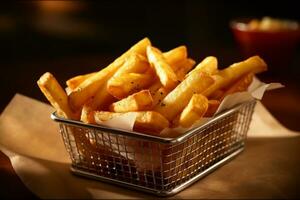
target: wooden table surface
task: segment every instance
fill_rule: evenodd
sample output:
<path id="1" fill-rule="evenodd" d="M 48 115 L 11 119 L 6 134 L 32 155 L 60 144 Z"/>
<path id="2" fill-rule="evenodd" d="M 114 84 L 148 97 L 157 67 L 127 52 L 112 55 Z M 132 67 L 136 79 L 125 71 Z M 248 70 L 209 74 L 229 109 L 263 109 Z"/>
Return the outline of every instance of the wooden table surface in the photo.
<path id="1" fill-rule="evenodd" d="M 269 110 L 283 125 L 292 130 L 300 131 L 299 121 L 300 117 L 300 108 L 299 104 L 300 100 L 300 93 L 299 80 L 295 79 L 290 79 L 285 76 L 278 76 L 270 78 L 270 76 L 263 79 L 268 80 L 272 81 L 277 80 L 281 82 L 287 86 L 283 89 L 280 89 L 273 91 L 268 92 L 263 98 L 262 102 Z M 14 171 L 8 158 L 0 150 L 0 199 L 13 198 L 20 198 L 33 199 L 38 198 L 30 191 L 24 185 Z M 45 101 L 37 92 L 33 92 L 32 97 Z M 8 102 L 6 98 L 6 102 L 1 102 L 2 110 Z M 21 91 L 12 91 L 15 92 L 20 92 L 26 94 L 25 89 Z M 11 93 L 6 96 L 10 97 Z M 104 63 L 108 63 L 107 59 Z M 90 60 L 88 61 L 92 64 Z M 28 94 L 29 97 L 31 94 Z"/>

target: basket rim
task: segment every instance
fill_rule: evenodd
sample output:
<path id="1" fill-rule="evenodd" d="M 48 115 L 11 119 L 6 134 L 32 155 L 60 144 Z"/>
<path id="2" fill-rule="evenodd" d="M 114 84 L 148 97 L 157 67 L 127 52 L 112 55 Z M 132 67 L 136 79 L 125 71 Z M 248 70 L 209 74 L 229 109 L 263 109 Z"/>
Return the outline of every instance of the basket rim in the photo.
<path id="1" fill-rule="evenodd" d="M 237 105 L 230 109 L 224 111 L 220 113 L 216 116 L 209 120 L 207 122 L 184 133 L 183 134 L 173 138 L 169 138 L 151 135 L 139 132 L 134 131 L 130 131 L 122 129 L 103 126 L 101 125 L 87 124 L 80 121 L 68 119 L 63 118 L 58 116 L 56 111 L 51 114 L 51 119 L 56 122 L 65 124 L 75 126 L 82 128 L 94 129 L 102 131 L 105 131 L 114 134 L 118 134 L 127 136 L 161 143 L 170 144 L 180 142 L 194 134 L 208 127 L 212 124 L 216 122 L 218 120 L 229 115 L 234 112 L 238 110 L 242 107 L 249 104 L 256 102 L 256 100 L 251 100 Z"/>

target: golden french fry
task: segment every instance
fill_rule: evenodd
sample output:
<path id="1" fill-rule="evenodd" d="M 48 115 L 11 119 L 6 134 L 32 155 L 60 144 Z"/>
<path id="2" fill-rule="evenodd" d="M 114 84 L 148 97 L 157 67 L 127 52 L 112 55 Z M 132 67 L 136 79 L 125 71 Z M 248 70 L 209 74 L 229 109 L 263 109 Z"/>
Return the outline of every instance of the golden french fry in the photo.
<path id="1" fill-rule="evenodd" d="M 183 81 L 187 73 L 192 69 L 195 64 L 195 61 L 192 59 L 189 58 L 183 61 L 179 64 L 177 65 L 179 66 L 175 72 L 177 76 L 177 78 L 181 81 Z"/>
<path id="2" fill-rule="evenodd" d="M 153 80 L 153 76 L 147 73 L 143 74 L 131 73 L 127 73 L 129 74 L 125 74 L 115 77 L 113 77 L 108 81 L 107 90 L 110 94 L 118 99 L 120 99 L 124 98 L 145 88 L 150 85 Z"/>
<path id="3" fill-rule="evenodd" d="M 92 73 L 91 73 L 83 75 L 79 75 L 69 79 L 66 82 L 66 84 L 71 91 L 75 89 L 77 87 L 85 80 L 93 75 L 97 74 L 96 73 L 96 72 Z"/>
<path id="4" fill-rule="evenodd" d="M 218 108 L 220 104 L 220 101 L 218 100 L 209 100 L 208 103 L 208 108 L 205 114 L 204 113 L 204 117 L 212 117 L 214 115 Z"/>
<path id="5" fill-rule="evenodd" d="M 123 54 L 112 63 L 108 66 L 94 75 L 84 81 L 73 91 L 71 93 L 69 96 L 69 100 L 71 107 L 75 110 L 79 108 L 89 99 L 93 96 L 95 95 L 95 94 L 101 86 L 105 84 L 108 79 L 114 74 L 125 61 L 128 56 L 129 55 L 134 52 L 140 54 L 144 56 L 146 55 L 146 47 L 150 45 L 151 45 L 150 41 L 148 38 L 144 38 L 144 39 L 140 41 L 129 49 L 128 51 Z"/>
<path id="6" fill-rule="evenodd" d="M 188 103 L 191 97 L 196 93 L 200 93 L 213 84 L 214 80 L 208 75 L 204 72 L 200 72 L 198 73 L 193 73 L 189 76 L 183 81 L 173 90 L 164 98 L 162 102 L 155 107 L 154 110 L 160 113 L 166 117 L 169 121 L 173 120 L 174 117 L 181 112 Z"/>
<path id="7" fill-rule="evenodd" d="M 128 73 L 142 73 L 146 72 L 147 68 L 148 70 L 150 66 L 146 57 L 136 53 L 134 52 L 130 54 L 123 65 L 119 68 L 113 76 L 113 77 L 117 77 Z"/>
<path id="8" fill-rule="evenodd" d="M 204 115 L 208 108 L 208 99 L 204 96 L 200 94 L 194 94 L 190 100 L 188 104 L 184 109 L 180 116 L 179 120 L 179 124 L 183 127 L 189 127 L 198 120 Z"/>
<path id="9" fill-rule="evenodd" d="M 175 73 L 168 63 L 166 61 L 162 53 L 157 49 L 153 47 L 149 46 L 147 48 L 147 55 L 149 63 L 152 65 L 162 85 L 167 88 L 173 88 L 177 85 L 178 81 L 177 77 Z"/>
<path id="10" fill-rule="evenodd" d="M 171 90 L 162 86 L 159 80 L 155 82 L 149 89 L 152 95 L 153 99 L 153 107 L 154 107 L 161 102 L 164 98 Z M 194 65 L 195 63 L 195 61 L 189 58 L 187 59 L 186 59 L 180 63 L 176 64 L 178 65 L 177 71 L 175 72 L 179 80 L 183 81 L 186 74 Z"/>
<path id="11" fill-rule="evenodd" d="M 167 52 L 163 53 L 163 55 L 165 58 L 165 59 L 170 66 L 173 70 L 177 76 L 178 80 L 182 80 L 186 73 L 192 68 L 195 63 L 195 61 L 190 58 L 186 58 L 187 56 L 186 47 L 184 46 L 180 46 L 178 47 L 173 49 Z M 157 91 L 159 88 L 163 87 L 159 79 L 160 78 L 158 78 L 153 81 L 152 85 L 149 89 L 152 95 L 154 95 Z"/>
<path id="12" fill-rule="evenodd" d="M 267 66 L 263 59 L 262 59 L 258 56 L 253 56 L 244 61 L 237 63 L 235 63 L 228 67 L 222 70 L 221 70 L 219 74 L 224 77 L 226 81 L 225 82 L 223 88 L 228 86 L 230 84 L 236 80 L 240 79 L 243 75 L 253 72 L 254 74 L 262 72 L 266 70 L 267 70 Z"/>
<path id="13" fill-rule="evenodd" d="M 189 75 L 194 71 L 199 70 L 203 72 L 205 72 L 210 75 L 211 75 L 215 74 L 218 70 L 218 62 L 216 57 L 210 56 L 208 57 L 207 57 L 203 60 L 195 67 L 193 71 L 188 74 Z"/>
<path id="14" fill-rule="evenodd" d="M 153 101 L 152 97 L 149 91 L 150 90 L 142 90 L 142 91 L 135 93 L 119 101 L 112 103 L 110 107 L 109 106 L 110 111 L 117 112 L 122 112 L 141 111 L 146 110 L 151 108 Z"/>
<path id="15" fill-rule="evenodd" d="M 254 75 L 253 73 L 249 73 L 243 76 L 237 81 L 228 88 L 220 98 L 221 101 L 226 96 L 233 93 L 237 92 L 241 92 L 246 91 L 249 86 L 251 83 L 253 79 Z"/>
<path id="16" fill-rule="evenodd" d="M 195 62 L 193 59 L 188 58 L 188 59 L 183 60 L 182 62 L 176 63 L 175 64 L 171 66 L 173 70 L 174 69 L 176 68 L 176 70 L 175 72 L 179 81 L 182 81 L 184 78 L 187 72 L 194 66 Z M 164 87 L 163 87 L 159 79 L 155 79 L 153 82 L 153 83 L 149 89 L 152 95 L 155 96 L 157 95 L 155 95 L 160 88 L 166 88 L 163 90 L 168 91 L 170 91 L 171 90 Z M 177 67 L 174 67 L 175 66 Z"/>
<path id="17" fill-rule="evenodd" d="M 106 111 L 95 111 L 94 114 L 94 119 L 95 123 L 97 123 L 109 120 L 115 117 L 121 116 L 121 115 L 125 113 L 118 113 Z"/>
<path id="18" fill-rule="evenodd" d="M 226 88 L 244 75 L 250 73 L 259 73 L 266 70 L 267 66 L 265 62 L 258 56 L 253 56 L 246 60 L 238 63 L 233 64 L 230 66 L 220 71 L 215 75 L 213 76 L 215 80 L 215 83 L 209 88 L 202 93 L 204 95 L 208 97 L 216 91 L 216 90 Z"/>
<path id="19" fill-rule="evenodd" d="M 155 95 L 156 91 L 162 87 L 163 87 L 160 82 L 159 80 L 160 79 L 156 77 L 153 82 L 149 88 L 150 93 L 153 95 Z"/>
<path id="20" fill-rule="evenodd" d="M 148 133 L 156 135 L 159 135 L 160 131 L 169 126 L 169 124 L 168 120 L 159 113 L 158 113 L 154 111 L 140 111 L 136 112 L 133 112 L 137 114 L 134 125 L 134 130 Z M 124 113 L 119 113 L 100 111 L 96 111 L 94 114 L 94 119 L 96 123 L 109 120 L 115 117 L 119 116 Z"/>
<path id="21" fill-rule="evenodd" d="M 164 116 L 157 112 L 153 111 L 147 111 L 143 112 L 138 112 L 138 113 L 134 126 L 134 130 L 137 131 L 144 132 L 156 135 L 160 136 L 159 135 L 161 130 L 162 130 L 165 128 L 169 127 L 169 122 Z"/>
<path id="22" fill-rule="evenodd" d="M 67 95 L 63 89 L 52 74 L 48 72 L 45 72 L 40 78 L 37 82 L 38 85 L 41 90 L 45 96 L 51 104 L 56 110 L 59 116 L 70 119 L 77 119 L 77 116 L 72 111 L 69 106 L 68 101 Z"/>
<path id="23" fill-rule="evenodd" d="M 103 84 L 96 93 L 94 97 L 93 95 L 86 103 L 88 103 L 91 108 L 97 110 L 107 110 L 109 106 L 112 102 L 116 100 L 106 89 L 107 87 L 107 83 Z"/>
<path id="24" fill-rule="evenodd" d="M 169 89 L 162 87 L 158 89 L 152 96 L 153 100 L 153 103 L 152 107 L 154 107 L 160 103 L 162 102 L 162 101 L 167 95 L 170 91 Z"/>
<path id="25" fill-rule="evenodd" d="M 179 63 L 183 62 L 182 61 L 187 59 L 187 50 L 186 46 L 182 45 L 182 46 L 177 47 L 168 51 L 163 53 L 163 55 L 166 61 L 170 66 L 176 66 L 174 67 L 178 66 L 175 64 Z M 173 68 L 174 72 L 176 69 Z"/>
<path id="26" fill-rule="evenodd" d="M 202 94 L 207 97 L 211 97 L 212 94 L 216 91 L 222 88 L 224 84 L 225 81 L 223 80 L 226 79 L 218 74 L 215 75 L 213 75 L 212 78 L 214 79 L 214 83 L 209 87 L 200 94 Z"/>

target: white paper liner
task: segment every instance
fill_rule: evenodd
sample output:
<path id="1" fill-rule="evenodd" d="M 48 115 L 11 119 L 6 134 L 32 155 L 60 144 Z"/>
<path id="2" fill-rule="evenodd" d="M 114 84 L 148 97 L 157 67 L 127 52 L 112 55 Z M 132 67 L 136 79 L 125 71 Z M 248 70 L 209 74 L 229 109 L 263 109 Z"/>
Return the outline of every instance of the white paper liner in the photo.
<path id="1" fill-rule="evenodd" d="M 258 78 L 254 77 L 252 82 L 248 87 L 247 91 L 243 92 L 239 92 L 229 95 L 224 98 L 214 116 L 215 116 L 224 111 L 230 109 L 239 104 L 250 101 L 254 99 L 261 100 L 265 92 L 266 91 L 281 88 L 285 86 L 280 83 L 268 83 L 261 82 Z M 98 124 L 114 128 L 117 128 L 129 131 L 133 130 L 134 123 L 136 115 L 129 113 L 124 114 L 106 121 L 102 121 Z M 172 135 L 176 136 L 189 130 L 204 124 L 212 118 L 204 118 L 204 117 L 194 123 L 191 127 L 187 128 L 180 127 L 171 128 L 167 128 L 161 131 L 160 136 L 168 135 L 172 132 Z"/>
<path id="2" fill-rule="evenodd" d="M 96 119 L 96 122 L 97 124 L 109 127 L 122 129 L 127 130 L 128 130 L 132 131 L 133 129 L 134 123 L 136 119 L 137 113 L 131 112 L 129 112 L 115 117 L 106 121 L 101 121 Z"/>

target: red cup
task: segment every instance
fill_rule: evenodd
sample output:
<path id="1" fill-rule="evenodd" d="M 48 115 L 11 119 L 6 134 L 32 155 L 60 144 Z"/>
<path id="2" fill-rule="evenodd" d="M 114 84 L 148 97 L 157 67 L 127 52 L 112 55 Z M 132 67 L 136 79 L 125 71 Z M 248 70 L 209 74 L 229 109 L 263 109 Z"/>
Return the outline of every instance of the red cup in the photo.
<path id="1" fill-rule="evenodd" d="M 252 19 L 243 19 L 239 20 L 235 20 L 230 22 L 230 26 L 236 41 L 238 44 L 243 55 L 247 58 L 254 55 L 258 55 L 262 57 L 266 61 L 269 66 L 269 70 L 277 71 L 281 69 L 288 66 L 292 60 L 295 50 L 300 40 L 300 30 L 299 26 L 295 29 L 269 30 L 257 30 L 249 29 L 248 22 Z"/>

